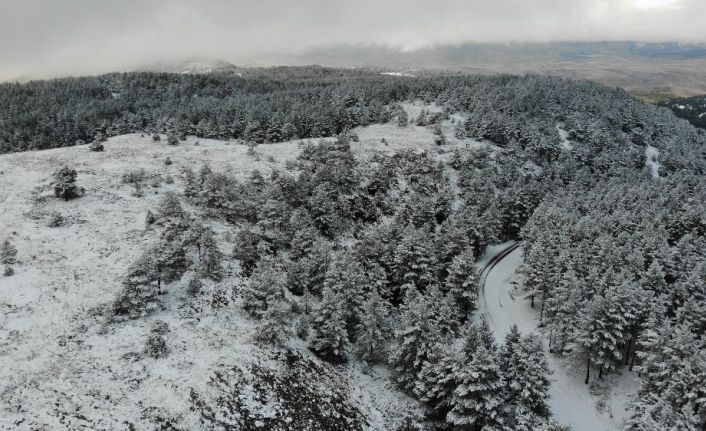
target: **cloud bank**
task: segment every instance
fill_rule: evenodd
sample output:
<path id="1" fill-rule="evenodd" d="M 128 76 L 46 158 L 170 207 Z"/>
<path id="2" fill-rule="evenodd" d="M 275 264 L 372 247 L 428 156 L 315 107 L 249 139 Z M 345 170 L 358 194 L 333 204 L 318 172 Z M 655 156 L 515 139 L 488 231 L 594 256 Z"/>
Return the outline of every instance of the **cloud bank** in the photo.
<path id="1" fill-rule="evenodd" d="M 260 64 L 266 58 L 299 53 L 311 48 L 341 44 L 376 44 L 403 50 L 412 50 L 435 45 L 474 42 L 604 41 L 611 40 L 706 42 L 703 24 L 706 19 L 706 2 L 702 0 L 429 0 L 262 0 L 254 1 L 199 0 L 0 0 L 0 80 L 29 75 L 39 77 L 82 74 L 131 69 L 160 62 L 180 61 L 189 58 L 219 58 L 240 64 Z"/>

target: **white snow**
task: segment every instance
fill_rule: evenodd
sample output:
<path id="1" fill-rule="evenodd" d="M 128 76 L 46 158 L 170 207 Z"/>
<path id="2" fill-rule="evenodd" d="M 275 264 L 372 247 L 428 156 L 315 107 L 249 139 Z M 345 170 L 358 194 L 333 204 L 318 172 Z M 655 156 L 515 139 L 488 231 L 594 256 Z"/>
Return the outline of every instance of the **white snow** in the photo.
<path id="1" fill-rule="evenodd" d="M 401 419 L 408 418 L 420 423 L 424 418 L 424 408 L 419 402 L 397 390 L 392 379 L 390 368 L 382 366 L 370 366 L 353 359 L 345 367 L 344 374 L 348 376 L 352 384 L 352 397 L 358 401 L 369 422 L 369 430 L 380 430 L 397 429 L 401 424 Z"/>
<path id="2" fill-rule="evenodd" d="M 405 72 L 382 72 L 381 75 L 391 76 L 398 77 L 415 77 L 415 75 Z"/>
<path id="3" fill-rule="evenodd" d="M 247 147 L 238 143 L 190 137 L 178 146 L 152 142 L 151 137 L 133 134 L 109 138 L 104 152 L 90 152 L 87 145 L 39 151 L 0 155 L 0 239 L 10 235 L 18 250 L 19 262 L 12 277 L 0 277 L 0 429 L 81 429 L 87 422 L 105 429 L 124 428 L 127 419 L 141 429 L 154 428 L 142 409 L 160 405 L 165 417 L 181 417 L 187 430 L 200 428 L 189 413 L 189 389 L 204 391 L 214 368 L 268 362 L 268 350 L 253 343 L 254 322 L 243 315 L 236 300 L 221 311 L 213 311 L 207 303 L 215 285 L 205 280 L 202 298 L 191 302 L 184 299 L 185 286 L 192 273 L 169 285 L 160 309 L 153 316 L 103 328 L 103 307 L 115 297 L 127 267 L 159 236 L 156 230 L 145 230 L 144 220 L 147 209 L 154 209 L 163 192 L 183 190 L 182 169 L 188 166 L 196 170 L 207 161 L 214 171 L 227 171 L 243 180 L 256 168 L 265 176 L 299 154 L 301 141 L 256 146 L 257 157 L 247 156 Z M 354 363 L 338 370 L 351 380 L 351 398 L 369 418 L 371 430 L 384 429 L 404 417 L 416 417 L 422 410 L 415 401 L 398 391 L 380 368 L 367 371 Z M 378 151 L 392 152 L 407 149 L 437 151 L 431 128 L 411 126 L 403 129 L 392 123 L 356 129 L 361 141 L 351 145 L 357 157 L 364 158 Z M 78 184 L 86 189 L 85 197 L 67 202 L 55 199 L 47 186 L 52 172 L 63 165 L 78 169 Z M 156 360 L 138 357 L 155 318 L 167 322 L 171 330 L 165 337 L 171 352 L 167 358 Z M 148 179 L 144 185 L 144 197 L 133 197 L 133 186 L 121 183 L 121 174 L 140 168 L 163 181 L 155 188 Z M 211 220 L 222 250 L 229 253 L 233 246 L 225 238 L 237 228 Z M 221 286 L 238 287 L 243 283 L 236 275 L 238 262 L 227 259 L 226 268 L 228 275 Z M 51 229 L 45 222 L 50 211 L 59 211 L 68 221 L 67 225 Z M 292 342 L 290 348 L 306 352 L 306 347 Z M 174 185 L 163 182 L 169 176 L 174 177 Z M 166 156 L 171 158 L 173 165 L 165 165 Z M 190 212 L 197 211 L 184 203 Z M 389 145 L 379 142 L 384 137 Z M 76 413 L 66 418 L 67 411 Z"/>
<path id="4" fill-rule="evenodd" d="M 583 367 L 560 358 L 552 354 L 548 354 L 549 363 L 554 371 L 553 382 L 550 391 L 550 405 L 555 417 L 559 422 L 569 425 L 576 431 L 620 430 L 626 414 L 627 395 L 638 388 L 636 374 L 626 372 L 621 376 L 611 376 L 614 390 L 603 395 L 601 400 L 596 400 L 590 390 L 590 386 L 584 384 Z M 483 280 L 479 300 L 479 314 L 486 318 L 498 342 L 502 342 L 513 324 L 517 325 L 522 333 L 538 332 L 538 310 L 530 308 L 529 302 L 522 293 L 522 277 L 519 271 L 523 261 L 522 247 L 517 247 L 494 265 L 486 268 L 482 273 Z M 507 243 L 494 249 L 479 262 L 484 266 L 495 256 L 513 246 L 513 243 Z M 599 411 L 597 407 L 597 401 L 606 406 Z"/>
<path id="5" fill-rule="evenodd" d="M 648 144 L 645 149 L 646 165 L 649 168 L 653 178 L 659 178 L 659 173 L 660 163 L 658 162 L 659 150 L 656 148 Z"/>
<path id="6" fill-rule="evenodd" d="M 565 126 L 563 123 L 559 123 L 555 126 L 559 134 L 561 140 L 561 144 L 564 149 L 569 150 L 573 149 L 573 145 L 569 139 L 569 132 L 565 130 Z"/>

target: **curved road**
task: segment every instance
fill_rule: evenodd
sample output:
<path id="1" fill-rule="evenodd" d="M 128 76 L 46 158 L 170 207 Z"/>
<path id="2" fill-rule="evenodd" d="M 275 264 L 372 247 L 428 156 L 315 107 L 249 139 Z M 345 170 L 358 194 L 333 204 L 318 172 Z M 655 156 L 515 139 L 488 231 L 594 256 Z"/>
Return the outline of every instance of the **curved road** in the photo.
<path id="1" fill-rule="evenodd" d="M 488 321 L 497 341 L 501 343 L 513 324 L 517 325 L 522 333 L 538 332 L 537 315 L 524 298 L 513 296 L 513 276 L 523 262 L 522 248 L 520 243 L 513 243 L 506 246 L 483 265 L 481 269 L 481 283 L 478 303 L 480 315 Z M 581 371 L 573 372 L 573 367 L 564 366 L 556 356 L 547 353 L 548 361 L 554 372 L 552 385 L 549 392 L 550 398 L 549 403 L 554 416 L 559 422 L 571 426 L 574 431 L 590 431 L 617 430 L 622 427 L 607 415 L 596 410 L 596 403 L 588 388 L 584 383 Z"/>

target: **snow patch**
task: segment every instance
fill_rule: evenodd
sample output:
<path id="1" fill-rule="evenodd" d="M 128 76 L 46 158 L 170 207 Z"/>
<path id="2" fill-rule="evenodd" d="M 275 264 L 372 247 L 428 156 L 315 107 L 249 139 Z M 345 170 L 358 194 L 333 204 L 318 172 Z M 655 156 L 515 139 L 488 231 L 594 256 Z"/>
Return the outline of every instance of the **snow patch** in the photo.
<path id="1" fill-rule="evenodd" d="M 563 148 L 567 150 L 571 150 L 573 149 L 573 145 L 569 139 L 569 132 L 565 130 L 565 125 L 562 123 L 557 123 L 556 128 L 559 134 L 561 140 L 561 144 Z"/>
<path id="2" fill-rule="evenodd" d="M 659 174 L 660 164 L 658 161 L 659 151 L 658 149 L 648 144 L 645 149 L 646 165 L 649 168 L 653 178 L 659 178 Z"/>
<path id="3" fill-rule="evenodd" d="M 382 72 L 381 75 L 391 76 L 398 77 L 415 77 L 416 75 L 404 72 Z"/>

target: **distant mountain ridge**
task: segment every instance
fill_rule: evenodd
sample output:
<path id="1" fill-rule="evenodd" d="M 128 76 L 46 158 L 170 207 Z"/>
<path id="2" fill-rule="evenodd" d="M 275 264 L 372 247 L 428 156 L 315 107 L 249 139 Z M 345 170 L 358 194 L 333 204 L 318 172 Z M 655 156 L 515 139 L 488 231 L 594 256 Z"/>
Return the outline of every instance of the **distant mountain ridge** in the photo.
<path id="1" fill-rule="evenodd" d="M 219 73 L 238 73 L 239 67 L 232 63 L 221 59 L 200 59 L 190 59 L 183 61 L 171 63 L 158 63 L 140 68 L 140 70 L 146 71 L 171 73 L 192 74 Z"/>
<path id="2" fill-rule="evenodd" d="M 281 58 L 271 58 L 272 63 L 299 65 L 314 64 L 335 67 L 379 67 L 388 72 L 403 72 L 431 70 L 449 70 L 467 73 L 488 74 L 504 73 L 517 74 L 541 74 L 594 80 L 610 86 L 617 86 L 632 91 L 652 92 L 657 90 L 681 97 L 692 96 L 706 93 L 706 44 L 669 42 L 663 43 L 626 42 L 487 43 L 483 44 L 473 43 L 437 46 L 411 51 L 404 51 L 378 45 L 366 46 L 344 45 L 313 49 L 305 53 Z"/>

